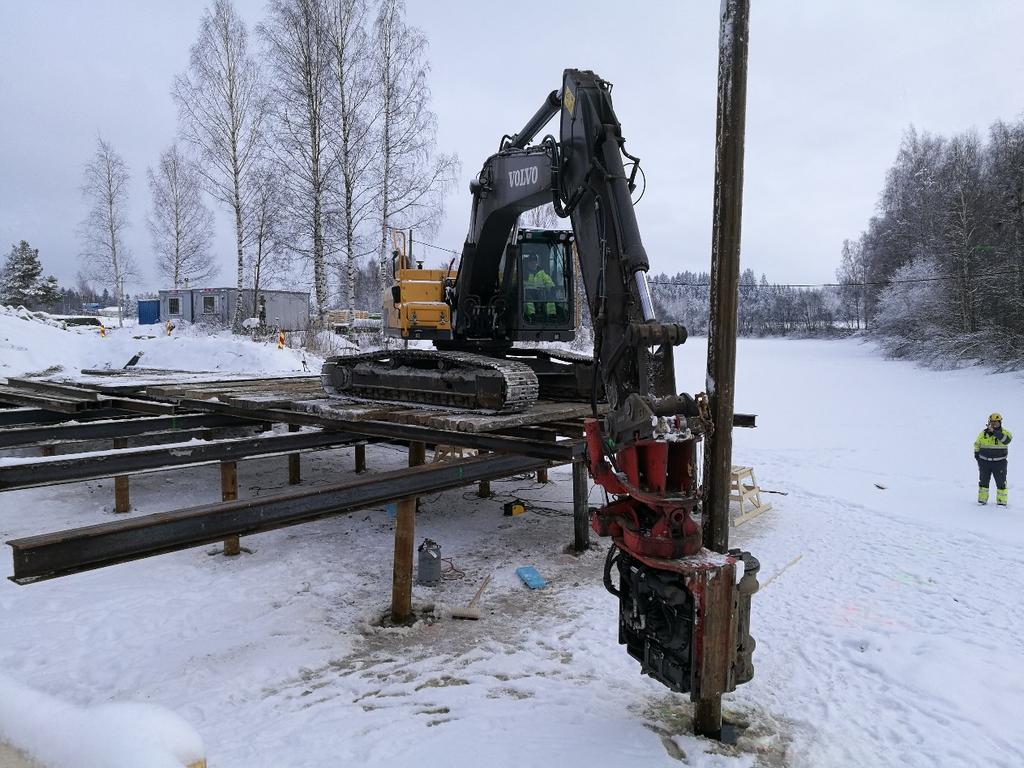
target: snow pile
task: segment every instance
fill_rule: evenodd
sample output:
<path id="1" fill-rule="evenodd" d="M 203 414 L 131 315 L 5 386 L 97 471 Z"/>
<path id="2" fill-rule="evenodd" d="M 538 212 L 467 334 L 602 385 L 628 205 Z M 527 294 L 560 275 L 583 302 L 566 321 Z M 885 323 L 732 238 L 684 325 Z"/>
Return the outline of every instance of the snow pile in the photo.
<path id="1" fill-rule="evenodd" d="M 193 728 L 175 713 L 155 705 L 136 703 L 111 703 L 89 708 L 81 708 L 30 689 L 0 675 L 0 742 L 12 746 L 49 768 L 181 768 L 202 760 L 205 752 L 202 740 Z"/>
<path id="2" fill-rule="evenodd" d="M 304 358 L 310 371 L 318 371 L 321 359 L 297 349 L 277 349 L 274 343 L 253 341 L 225 330 L 216 331 L 181 323 L 168 337 L 163 325 L 106 328 L 102 337 L 98 327 L 84 326 L 65 327 L 60 321 L 42 313 L 0 306 L 0 377 L 55 373 L 71 378 L 77 377 L 82 369 L 121 369 L 130 358 L 139 352 L 143 353 L 139 367 L 192 371 L 263 374 L 302 372 Z"/>

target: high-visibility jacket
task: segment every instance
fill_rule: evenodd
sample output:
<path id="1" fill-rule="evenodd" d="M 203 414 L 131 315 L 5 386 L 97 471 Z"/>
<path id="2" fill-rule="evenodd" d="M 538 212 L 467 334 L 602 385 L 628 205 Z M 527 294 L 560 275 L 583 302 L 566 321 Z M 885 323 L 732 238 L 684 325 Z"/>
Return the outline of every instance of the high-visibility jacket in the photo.
<path id="1" fill-rule="evenodd" d="M 1006 459 L 1008 455 L 1008 445 L 1012 439 L 1012 434 L 1009 430 L 1001 429 L 1001 435 L 989 434 L 986 429 L 980 433 L 974 443 L 974 452 L 977 459 L 988 461 L 998 461 Z"/>
<path id="2" fill-rule="evenodd" d="M 525 286 L 532 289 L 543 288 L 553 288 L 555 285 L 550 276 L 543 269 L 538 269 L 533 273 L 526 276 Z M 536 313 L 537 305 L 533 302 L 527 302 L 525 308 L 525 313 L 527 317 L 531 317 Z M 549 302 L 545 304 L 545 312 L 549 315 L 553 316 L 557 310 L 554 302 Z"/>

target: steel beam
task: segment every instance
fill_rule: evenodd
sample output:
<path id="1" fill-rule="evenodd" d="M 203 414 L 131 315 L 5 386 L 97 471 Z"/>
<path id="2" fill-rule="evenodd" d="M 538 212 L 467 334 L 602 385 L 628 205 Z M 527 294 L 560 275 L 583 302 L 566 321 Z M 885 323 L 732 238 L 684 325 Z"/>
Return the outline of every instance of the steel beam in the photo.
<path id="1" fill-rule="evenodd" d="M 360 438 L 350 434 L 334 431 L 320 431 L 262 437 L 220 440 L 200 444 L 124 450 L 101 454 L 52 459 L 32 459 L 12 464 L 0 464 L 0 491 L 70 482 L 184 466 L 329 447 L 351 443 Z"/>
<path id="2" fill-rule="evenodd" d="M 316 413 L 278 409 L 249 409 L 199 400 L 182 400 L 181 405 L 189 408 L 281 423 L 298 424 L 334 429 L 364 436 L 404 442 L 417 441 L 430 445 L 450 444 L 498 453 L 508 453 L 551 461 L 570 462 L 585 455 L 585 444 L 581 441 L 562 441 L 557 443 L 482 432 L 462 432 L 407 424 L 373 420 L 347 420 Z"/>
<path id="3" fill-rule="evenodd" d="M 16 407 L 14 408 L 0 408 L 0 427 L 7 427 L 15 425 L 42 424 L 60 423 L 73 420 L 78 421 L 109 419 L 132 416 L 127 412 L 111 408 L 107 409 L 91 410 L 83 413 L 73 414 L 52 411 L 34 407 Z"/>
<path id="4" fill-rule="evenodd" d="M 47 440 L 89 440 L 132 436 L 146 433 L 182 429 L 208 428 L 251 425 L 253 422 L 219 414 L 192 414 L 192 415 L 148 417 L 91 421 L 83 424 L 64 424 L 13 428 L 0 430 L 0 448 L 28 445 Z"/>
<path id="5" fill-rule="evenodd" d="M 413 496 L 429 494 L 467 485 L 485 479 L 495 479 L 534 471 L 545 464 L 541 460 L 520 456 L 498 454 L 482 456 L 403 469 L 333 485 L 323 486 L 275 496 L 217 503 L 33 536 L 6 542 L 12 547 L 14 566 L 12 581 L 24 584 L 221 541 L 230 536 L 251 535 L 320 518 L 329 515 L 349 512 Z"/>
<path id="6" fill-rule="evenodd" d="M 33 407 L 64 413 L 75 413 L 95 406 L 95 402 L 78 399 L 69 399 L 43 394 L 37 394 L 0 385 L 0 403 Z"/>

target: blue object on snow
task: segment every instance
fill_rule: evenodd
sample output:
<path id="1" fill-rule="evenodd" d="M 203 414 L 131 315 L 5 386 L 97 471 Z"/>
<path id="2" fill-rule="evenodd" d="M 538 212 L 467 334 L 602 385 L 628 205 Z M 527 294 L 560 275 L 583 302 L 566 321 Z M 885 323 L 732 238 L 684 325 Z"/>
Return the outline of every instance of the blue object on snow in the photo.
<path id="1" fill-rule="evenodd" d="M 389 502 L 385 504 L 385 509 L 390 520 L 395 520 L 397 517 L 397 502 Z"/>
<path id="2" fill-rule="evenodd" d="M 516 569 L 516 573 L 521 580 L 531 589 L 538 589 L 546 586 L 546 581 L 533 566 L 524 566 Z"/>

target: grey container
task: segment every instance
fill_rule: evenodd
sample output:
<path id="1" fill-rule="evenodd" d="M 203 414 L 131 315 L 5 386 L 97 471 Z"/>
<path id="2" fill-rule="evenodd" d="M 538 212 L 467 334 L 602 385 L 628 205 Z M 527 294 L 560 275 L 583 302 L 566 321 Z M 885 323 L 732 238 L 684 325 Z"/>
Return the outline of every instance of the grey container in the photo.
<path id="1" fill-rule="evenodd" d="M 418 549 L 418 560 L 417 583 L 421 585 L 430 586 L 436 585 L 441 580 L 441 559 L 440 554 L 441 548 L 439 544 L 429 539 L 424 539 Z"/>

